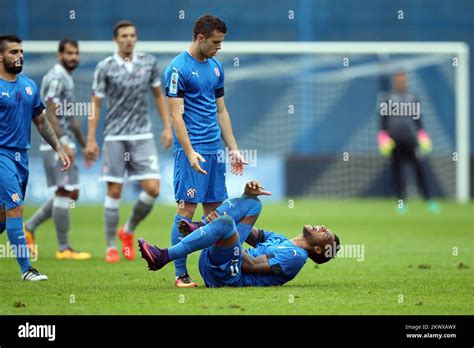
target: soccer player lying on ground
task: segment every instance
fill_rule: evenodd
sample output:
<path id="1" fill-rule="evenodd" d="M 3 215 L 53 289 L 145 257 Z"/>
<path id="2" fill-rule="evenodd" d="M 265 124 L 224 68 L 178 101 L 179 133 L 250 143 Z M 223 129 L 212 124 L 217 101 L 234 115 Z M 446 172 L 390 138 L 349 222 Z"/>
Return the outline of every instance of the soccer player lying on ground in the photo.
<path id="1" fill-rule="evenodd" d="M 339 238 L 324 226 L 317 226 L 305 225 L 302 232 L 291 240 L 276 233 L 259 229 L 253 227 L 262 209 L 262 203 L 256 196 L 263 195 L 271 195 L 256 181 L 252 181 L 246 184 L 244 193 L 241 197 L 227 200 L 213 212 L 200 222 L 190 223 L 185 220 L 180 221 L 180 231 L 185 237 L 178 244 L 166 249 L 151 245 L 142 238 L 137 242 L 142 256 L 147 262 L 150 270 L 155 271 L 160 269 L 173 260 L 198 250 L 202 250 L 199 261 L 199 269 L 207 287 L 234 286 L 232 287 L 281 285 L 293 279 L 303 267 L 308 257 L 316 263 L 321 264 L 326 262 L 335 257 L 340 247 Z M 242 246 L 244 241 L 254 247 L 243 251 Z"/>

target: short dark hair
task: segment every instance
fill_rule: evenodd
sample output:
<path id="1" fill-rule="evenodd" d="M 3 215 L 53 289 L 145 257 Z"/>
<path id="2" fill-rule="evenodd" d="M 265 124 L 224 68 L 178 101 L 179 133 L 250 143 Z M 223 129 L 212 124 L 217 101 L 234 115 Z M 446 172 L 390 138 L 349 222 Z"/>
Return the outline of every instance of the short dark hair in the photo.
<path id="1" fill-rule="evenodd" d="M 0 35 L 0 53 L 3 53 L 6 48 L 6 44 L 9 42 L 21 43 L 22 41 L 23 40 L 19 37 L 15 35 Z"/>
<path id="2" fill-rule="evenodd" d="M 58 52 L 63 53 L 65 49 L 67 44 L 69 44 L 73 46 L 78 49 L 78 43 L 76 40 L 68 39 L 63 39 L 59 42 L 58 51 Z"/>
<path id="3" fill-rule="evenodd" d="M 208 14 L 206 14 L 199 17 L 196 21 L 194 26 L 193 35 L 194 33 L 193 39 L 195 40 L 198 34 L 202 34 L 206 38 L 211 37 L 215 30 L 225 34 L 227 30 L 226 24 L 222 20 L 215 16 Z"/>
<path id="4" fill-rule="evenodd" d="M 331 254 L 327 255 L 327 250 L 328 245 L 326 245 L 325 249 L 322 253 L 318 254 L 314 253 L 315 254 L 309 257 L 317 264 L 322 264 L 327 262 L 336 257 L 337 253 L 340 249 L 340 242 L 339 238 L 335 233 L 334 235 L 334 242 L 331 244 L 329 244 L 330 253 Z"/>
<path id="5" fill-rule="evenodd" d="M 113 29 L 113 34 L 115 39 L 118 35 L 119 28 L 120 29 L 125 27 L 129 27 L 131 26 L 135 27 L 134 23 L 128 20 L 122 20 L 115 24 L 115 25 Z"/>

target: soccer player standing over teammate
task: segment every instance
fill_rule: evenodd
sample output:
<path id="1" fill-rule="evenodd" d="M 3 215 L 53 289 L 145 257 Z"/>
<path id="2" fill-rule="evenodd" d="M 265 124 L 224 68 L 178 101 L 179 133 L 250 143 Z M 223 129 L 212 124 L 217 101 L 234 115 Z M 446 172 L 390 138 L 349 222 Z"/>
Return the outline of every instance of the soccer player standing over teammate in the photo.
<path id="1" fill-rule="evenodd" d="M 164 125 L 161 142 L 167 148 L 171 145 L 172 135 L 169 115 L 161 85 L 161 81 L 156 58 L 149 54 L 133 51 L 137 40 L 136 28 L 133 23 L 128 21 L 121 21 L 115 25 L 113 32 L 118 51 L 112 56 L 107 57 L 98 64 L 94 75 L 92 104 L 94 114 L 89 118 L 86 151 L 85 149 L 86 160 L 90 161 L 98 159 L 99 150 L 96 138 L 96 132 L 103 98 L 108 97 L 108 111 L 106 117 L 104 135 L 102 180 L 107 182 L 107 191 L 104 205 L 105 209 L 104 213 L 107 248 L 106 262 L 119 262 L 119 257 L 116 247 L 115 240 L 119 219 L 119 206 L 125 172 L 129 181 L 139 181 L 143 190 L 133 208 L 132 215 L 118 231 L 122 244 L 122 252 L 127 260 L 134 260 L 133 233 L 137 226 L 151 211 L 155 200 L 160 190 L 158 158 L 150 118 L 147 97 L 151 87 L 155 103 Z"/>
<path id="2" fill-rule="evenodd" d="M 179 221 L 183 219 L 191 222 L 198 203 L 202 203 L 204 215 L 207 215 L 228 198 L 225 183 L 226 162 L 219 159 L 219 151 L 222 151 L 222 139 L 230 151 L 232 173 L 242 175 L 245 163 L 239 151 L 233 133 L 229 114 L 224 103 L 224 71 L 221 63 L 213 58 L 221 48 L 227 28 L 223 21 L 213 15 L 203 15 L 195 21 L 193 40 L 189 50 L 183 52 L 173 59 L 165 71 L 166 90 L 173 128 L 174 142 L 174 182 L 175 198 L 178 203 L 178 207 L 171 233 L 172 245 L 178 244 L 182 237 L 178 228 Z M 185 256 L 174 261 L 175 267 L 176 287 L 192 287 L 197 286 L 188 275 Z"/>
<path id="3" fill-rule="evenodd" d="M 46 116 L 43 114 L 44 107 L 40 99 L 38 88 L 33 81 L 21 73 L 23 66 L 23 54 L 22 41 L 19 37 L 12 35 L 0 36 L 0 177 L 0 234 L 6 229 L 9 240 L 16 253 L 16 257 L 22 271 L 22 279 L 26 281 L 38 281 L 47 280 L 47 276 L 41 274 L 33 268 L 29 259 L 23 228 L 23 206 L 28 178 L 28 156 L 27 151 L 30 147 L 31 122 L 33 122 L 41 135 L 55 150 L 62 165 L 61 171 L 66 171 L 70 165 L 70 161 Z"/>
<path id="4" fill-rule="evenodd" d="M 79 63 L 79 52 L 77 40 L 60 40 L 58 51 L 58 62 L 43 78 L 41 88 L 41 97 L 46 106 L 46 115 L 71 161 L 71 167 L 68 171 L 63 173 L 58 169 L 63 165 L 58 160 L 52 147 L 43 140 L 40 146 L 43 156 L 43 160 L 47 185 L 56 189 L 54 197 L 45 202 L 25 224 L 25 234 L 28 245 L 34 245 L 34 232 L 40 224 L 52 216 L 55 225 L 59 250 L 55 253 L 57 259 L 64 259 L 85 260 L 91 258 L 91 254 L 75 250 L 69 245 L 68 237 L 70 226 L 70 201 L 78 199 L 79 192 L 78 177 L 78 168 L 75 161 L 76 145 L 73 139 L 76 138 L 81 147 L 85 148 L 85 141 L 78 121 L 77 116 L 68 112 L 69 108 L 63 106 L 74 102 L 74 82 L 72 78 L 72 73 Z"/>

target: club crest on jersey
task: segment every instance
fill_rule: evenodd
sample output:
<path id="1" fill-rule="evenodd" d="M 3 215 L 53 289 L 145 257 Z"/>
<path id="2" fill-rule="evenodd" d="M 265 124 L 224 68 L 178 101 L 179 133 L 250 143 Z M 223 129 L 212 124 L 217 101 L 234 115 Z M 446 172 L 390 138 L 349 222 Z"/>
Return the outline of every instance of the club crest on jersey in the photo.
<path id="1" fill-rule="evenodd" d="M 196 189 L 192 188 L 188 189 L 186 194 L 188 198 L 194 198 L 196 195 Z"/>
<path id="2" fill-rule="evenodd" d="M 25 89 L 26 93 L 31 96 L 33 94 L 32 91 L 31 87 L 27 86 Z"/>
<path id="3" fill-rule="evenodd" d="M 19 194 L 17 193 L 13 193 L 11 197 L 13 202 L 15 202 L 15 203 L 20 201 L 20 199 L 21 199 Z"/>
<path id="4" fill-rule="evenodd" d="M 218 77 L 220 77 L 220 72 L 218 68 L 216 67 L 215 66 L 214 71 L 215 75 Z"/>

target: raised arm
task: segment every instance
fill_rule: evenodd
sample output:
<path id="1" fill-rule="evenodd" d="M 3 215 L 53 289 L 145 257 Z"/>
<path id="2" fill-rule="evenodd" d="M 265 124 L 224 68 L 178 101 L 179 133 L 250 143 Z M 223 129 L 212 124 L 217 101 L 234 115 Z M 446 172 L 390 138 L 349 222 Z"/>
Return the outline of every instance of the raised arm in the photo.
<path id="1" fill-rule="evenodd" d="M 206 161 L 199 153 L 195 152 L 190 141 L 186 126 L 183 119 L 184 107 L 184 98 L 179 98 L 169 97 L 168 100 L 169 112 L 170 110 L 171 123 L 177 138 L 183 149 L 193 169 L 197 171 L 202 174 L 206 174 L 208 173 L 199 166 L 199 161 L 204 162 Z"/>
<path id="2" fill-rule="evenodd" d="M 152 87 L 152 91 L 155 105 L 164 125 L 164 129 L 161 136 L 161 143 L 165 148 L 169 148 L 172 143 L 172 135 L 170 118 L 168 110 L 168 106 L 166 104 L 163 92 L 160 85 L 156 87 Z"/>

